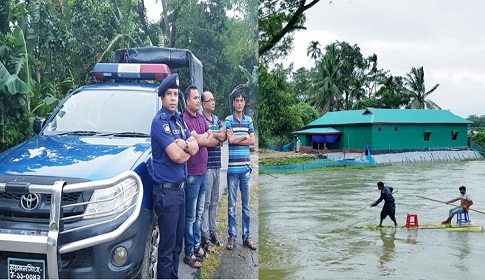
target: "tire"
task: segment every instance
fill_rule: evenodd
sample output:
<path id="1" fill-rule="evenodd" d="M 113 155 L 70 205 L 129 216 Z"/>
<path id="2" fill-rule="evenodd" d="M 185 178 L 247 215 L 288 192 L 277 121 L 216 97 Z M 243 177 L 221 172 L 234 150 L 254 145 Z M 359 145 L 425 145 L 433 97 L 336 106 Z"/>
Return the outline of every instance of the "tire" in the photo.
<path id="1" fill-rule="evenodd" d="M 141 279 L 157 279 L 157 270 L 158 250 L 159 240 L 160 238 L 157 219 L 156 214 L 152 211 L 152 221 L 148 233 L 147 240 L 145 248 L 144 257 L 141 268 L 141 274 L 140 272 Z"/>

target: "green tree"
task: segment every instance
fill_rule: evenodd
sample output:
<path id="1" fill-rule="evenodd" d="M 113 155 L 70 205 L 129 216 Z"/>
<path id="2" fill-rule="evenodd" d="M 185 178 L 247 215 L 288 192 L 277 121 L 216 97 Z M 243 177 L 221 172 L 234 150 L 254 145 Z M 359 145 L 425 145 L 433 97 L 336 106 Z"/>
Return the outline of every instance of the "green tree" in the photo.
<path id="1" fill-rule="evenodd" d="M 480 147 L 485 148 L 485 131 L 481 131 L 471 136 L 470 140 L 474 142 L 480 146 Z M 482 155 L 484 152 L 485 151 L 482 151 Z"/>
<path id="2" fill-rule="evenodd" d="M 298 101 L 303 102 L 309 102 L 310 100 L 310 90 L 312 86 L 311 72 L 305 68 L 301 67 L 292 73 L 292 79 L 291 81 L 294 86 L 295 95 Z"/>
<path id="3" fill-rule="evenodd" d="M 388 75 L 390 76 L 385 76 L 382 85 L 376 93 L 375 96 L 379 97 L 382 101 L 383 107 L 381 108 L 396 109 L 400 108 L 406 105 L 407 100 L 406 93 L 406 89 L 404 85 L 404 78 L 400 76 L 396 76 Z"/>
<path id="4" fill-rule="evenodd" d="M 369 97 L 373 96 L 376 92 L 379 86 L 379 80 L 383 80 L 381 79 L 386 76 L 385 75 L 384 71 L 377 68 L 378 62 L 377 56 L 378 55 L 374 54 L 370 56 L 363 62 L 366 64 L 365 68 L 369 70 L 368 71 L 365 76 L 364 85 L 367 89 L 367 97 Z"/>
<path id="5" fill-rule="evenodd" d="M 326 52 L 322 60 L 317 61 L 314 78 L 312 83 L 313 87 L 312 91 L 313 95 L 313 104 L 318 108 L 324 112 L 330 111 L 349 110 L 354 107 L 354 103 L 365 97 L 364 83 L 368 78 L 367 70 L 370 66 L 363 57 L 357 44 L 352 46 L 345 42 L 337 42 L 331 44 L 326 47 Z"/>
<path id="6" fill-rule="evenodd" d="M 90 72 L 94 64 L 99 61 L 111 61 L 114 49 L 148 45 L 171 46 L 188 49 L 201 59 L 204 66 L 204 83 L 214 94 L 218 100 L 217 110 L 228 115 L 226 97 L 236 85 L 246 83 L 246 78 L 240 67 L 253 71 L 257 65 L 257 21 L 258 17 L 255 0 L 176 1 L 172 0 L 163 0 L 164 11 L 155 23 L 147 21 L 146 12 L 143 1 L 125 0 L 70 0 L 54 1 L 32 0 L 27 1 L 10 0 L 0 3 L 0 60 L 4 67 L 0 67 L 1 76 L 2 120 L 2 143 L 1 150 L 21 141 L 31 133 L 29 122 L 36 115 L 45 116 L 52 111 L 54 105 L 70 91 L 82 85 L 95 82 Z M 252 90 L 256 96 L 258 91 Z M 219 101 L 225 102 L 222 106 Z"/>
<path id="7" fill-rule="evenodd" d="M 294 115 L 288 111 L 290 106 L 296 103 L 296 102 L 291 84 L 287 81 L 286 77 L 290 74 L 288 69 L 284 69 L 279 63 L 271 72 L 263 65 L 259 70 L 259 114 L 257 119 L 259 130 L 259 147 L 267 147 L 274 137 L 284 135 L 290 139 L 291 128 L 288 128 L 288 123 L 290 123 Z"/>
<path id="8" fill-rule="evenodd" d="M 346 42 L 340 42 L 336 41 L 336 49 L 339 53 L 338 58 L 339 56 L 340 73 L 343 77 L 341 87 L 343 95 L 342 98 L 342 105 L 344 110 L 348 110 L 352 109 L 354 102 L 355 102 L 361 99 L 365 96 L 364 83 L 367 78 L 365 74 L 366 69 L 369 65 L 365 63 L 363 56 L 360 51 L 360 49 L 356 44 L 352 46 Z"/>
<path id="9" fill-rule="evenodd" d="M 470 124 L 470 128 L 477 129 L 485 129 L 485 115 L 478 116 L 476 115 L 470 115 L 467 119 L 473 122 L 473 124 Z"/>
<path id="10" fill-rule="evenodd" d="M 13 9 L 2 7 L 2 14 L 9 16 L 8 21 L 14 23 L 11 29 L 1 28 L 7 32 L 0 34 L 0 120 L 1 129 L 0 150 L 2 151 L 8 147 L 17 143 L 31 133 L 28 129 L 30 116 L 32 112 L 31 101 L 32 96 L 31 91 L 33 81 L 29 65 L 29 51 L 31 44 L 31 40 L 27 42 L 24 30 L 29 34 L 33 32 L 27 24 L 27 11 L 25 3 L 21 3 L 17 5 L 12 1 L 5 1 L 10 3 Z"/>
<path id="11" fill-rule="evenodd" d="M 324 112 L 339 110 L 342 108 L 342 96 L 343 92 L 342 85 L 344 78 L 341 73 L 340 64 L 340 55 L 335 44 L 332 44 L 326 47 L 326 52 L 321 61 L 317 62 L 316 68 L 314 73 L 312 76 L 311 98 L 310 100 L 311 104 L 321 111 Z"/>
<path id="12" fill-rule="evenodd" d="M 229 115 L 232 111 L 232 102 L 229 102 L 229 95 L 236 86 L 243 84 L 248 84 L 248 80 L 253 80 L 251 73 L 257 65 L 256 51 L 256 8 L 250 8 L 254 1 L 248 0 L 233 2 L 220 0 L 212 1 L 191 1 L 187 2 L 167 1 L 171 6 L 169 10 L 178 11 L 176 21 L 169 24 L 177 29 L 177 36 L 171 39 L 176 48 L 188 48 L 202 61 L 204 68 L 204 90 L 211 90 L 217 100 L 216 113 L 221 116 Z M 250 102 L 247 107 L 256 113 L 257 90 L 253 88 L 245 88 L 249 96 Z M 234 10 L 235 16 L 228 15 L 228 10 Z M 248 76 L 242 69 L 247 69 Z M 170 15 L 175 13 L 170 11 Z"/>
<path id="13" fill-rule="evenodd" d="M 320 47 L 320 43 L 317 41 L 311 41 L 308 47 L 307 48 L 307 56 L 314 60 L 316 60 L 322 56 L 322 53 Z"/>
<path id="14" fill-rule="evenodd" d="M 407 88 L 408 88 L 409 102 L 406 106 L 406 108 L 413 109 L 441 109 L 437 104 L 426 98 L 438 88 L 439 84 L 437 84 L 430 89 L 432 90 L 426 91 L 424 77 L 424 72 L 423 67 L 417 68 L 413 67 L 409 73 L 407 73 L 405 80 Z"/>
<path id="15" fill-rule="evenodd" d="M 2 3 L 0 3 L 0 35 L 2 35 L 2 36 L 6 35 L 10 28 L 9 27 L 10 16 L 11 2 L 13 1 L 8 0 L 6 1 L 2 1 Z"/>
<path id="16" fill-rule="evenodd" d="M 301 102 L 290 106 L 296 109 L 293 110 L 297 113 L 294 114 L 301 120 L 301 127 L 299 121 L 293 125 L 292 126 L 292 131 L 293 131 L 301 129 L 307 124 L 313 121 L 322 116 L 322 114 L 320 113 L 313 107 L 307 103 L 306 103 Z"/>
<path id="17" fill-rule="evenodd" d="M 362 109 L 371 107 L 376 108 L 399 109 L 406 105 L 408 98 L 406 94 L 407 89 L 404 86 L 403 77 L 390 75 L 386 76 L 387 73 L 383 72 L 382 76 L 380 76 L 377 82 L 379 88 L 376 93 L 355 103 L 353 109 Z"/>
<path id="18" fill-rule="evenodd" d="M 275 60 L 286 56 L 292 48 L 293 39 L 291 36 L 294 32 L 307 29 L 304 25 L 306 18 L 304 13 L 318 3 L 321 0 L 314 0 L 310 1 L 302 0 L 271 0 L 267 1 L 259 1 L 259 18 L 258 29 L 259 55 L 261 59 L 266 62 Z"/>

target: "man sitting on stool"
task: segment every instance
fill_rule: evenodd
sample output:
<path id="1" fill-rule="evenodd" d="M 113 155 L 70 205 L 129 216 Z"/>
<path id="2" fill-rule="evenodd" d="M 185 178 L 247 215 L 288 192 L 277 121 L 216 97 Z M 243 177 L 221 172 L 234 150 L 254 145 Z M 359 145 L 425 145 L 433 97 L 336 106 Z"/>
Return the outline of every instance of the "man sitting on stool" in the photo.
<path id="1" fill-rule="evenodd" d="M 446 202 L 446 204 L 448 204 L 461 200 L 460 206 L 458 206 L 449 210 L 449 215 L 448 219 L 442 222 L 442 224 L 451 224 L 451 220 L 452 220 L 455 214 L 459 214 L 463 210 L 467 212 L 469 211 L 469 207 L 474 204 L 472 200 L 471 200 L 470 196 L 466 194 L 466 187 L 462 185 L 459 189 L 461 195 L 459 197 Z"/>

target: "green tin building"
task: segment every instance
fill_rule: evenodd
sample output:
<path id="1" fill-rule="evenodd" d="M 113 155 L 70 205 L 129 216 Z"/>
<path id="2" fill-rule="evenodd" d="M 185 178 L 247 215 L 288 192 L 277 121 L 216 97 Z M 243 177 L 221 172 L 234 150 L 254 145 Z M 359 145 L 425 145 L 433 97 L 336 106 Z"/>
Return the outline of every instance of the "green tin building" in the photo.
<path id="1" fill-rule="evenodd" d="M 351 152 L 364 152 L 366 145 L 372 154 L 395 153 L 417 151 L 446 150 L 463 150 L 468 148 L 468 124 L 473 122 L 453 114 L 448 110 L 393 109 L 381 109 L 367 108 L 369 109 L 330 112 L 306 125 L 303 130 L 292 132 L 302 143 L 303 150 L 337 150 Z"/>

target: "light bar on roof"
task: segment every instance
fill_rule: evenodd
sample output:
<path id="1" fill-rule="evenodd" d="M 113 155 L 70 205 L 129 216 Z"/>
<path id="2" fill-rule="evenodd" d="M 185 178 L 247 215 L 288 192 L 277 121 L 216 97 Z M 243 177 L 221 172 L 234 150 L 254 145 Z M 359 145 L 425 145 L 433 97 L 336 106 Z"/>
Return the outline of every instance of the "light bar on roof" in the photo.
<path id="1" fill-rule="evenodd" d="M 97 80 L 101 81 L 105 81 L 114 79 L 119 80 L 151 80 L 162 81 L 167 75 L 171 74 L 169 67 L 165 64 L 147 64 L 125 63 L 97 63 L 93 68 L 92 72 Z"/>

